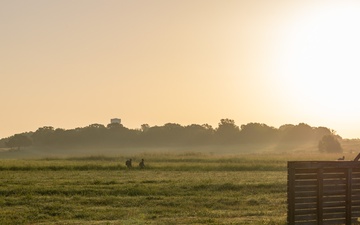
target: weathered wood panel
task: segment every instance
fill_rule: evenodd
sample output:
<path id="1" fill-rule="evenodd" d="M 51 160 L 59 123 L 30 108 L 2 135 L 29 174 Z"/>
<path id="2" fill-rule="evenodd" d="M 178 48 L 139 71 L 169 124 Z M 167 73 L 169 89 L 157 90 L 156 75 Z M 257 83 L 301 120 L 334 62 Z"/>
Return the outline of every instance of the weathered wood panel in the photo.
<path id="1" fill-rule="evenodd" d="M 304 225 L 321 224 L 325 225 L 330 224 L 344 224 L 348 225 L 355 224 L 359 224 L 358 219 L 360 216 L 360 162 L 356 161 L 297 161 L 295 162 L 288 162 L 288 224 Z"/>

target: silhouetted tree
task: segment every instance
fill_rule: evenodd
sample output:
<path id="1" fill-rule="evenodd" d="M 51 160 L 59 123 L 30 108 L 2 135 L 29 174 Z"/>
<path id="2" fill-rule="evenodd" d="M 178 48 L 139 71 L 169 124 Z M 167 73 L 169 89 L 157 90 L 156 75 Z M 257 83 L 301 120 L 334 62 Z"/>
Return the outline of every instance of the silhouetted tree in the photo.
<path id="1" fill-rule="evenodd" d="M 239 128 L 235 123 L 235 121 L 231 119 L 221 119 L 217 129 L 216 128 L 215 134 L 219 143 L 223 144 L 225 143 L 232 144 L 239 140 L 240 129 Z"/>
<path id="2" fill-rule="evenodd" d="M 249 123 L 245 125 L 241 125 L 241 129 L 236 125 L 234 120 L 230 119 L 221 119 L 216 129 L 207 124 L 202 125 L 194 124 L 185 126 L 175 123 L 167 123 L 162 126 L 155 126 L 151 127 L 147 124 L 143 124 L 140 129 L 129 129 L 120 124 L 112 123 L 105 126 L 101 124 L 92 124 L 88 126 L 68 130 L 62 129 L 55 129 L 50 126 L 45 126 L 38 129 L 34 132 L 26 133 L 26 136 L 32 138 L 33 145 L 39 147 L 51 147 L 55 146 L 65 148 L 82 147 L 139 147 L 192 146 L 206 146 L 214 144 L 230 145 L 248 143 L 258 143 L 275 144 L 281 146 L 281 148 L 288 148 L 294 145 L 302 144 L 309 141 L 316 143 L 325 135 L 333 135 L 337 138 L 342 138 L 334 134 L 336 133 L 324 127 L 313 128 L 303 122 L 297 125 L 286 124 L 277 129 L 261 123 Z M 8 143 L 8 145 L 15 146 L 10 138 L 5 138 L 0 140 L 0 147 Z"/>
<path id="3" fill-rule="evenodd" d="M 314 128 L 314 136 L 316 137 L 313 137 L 317 140 L 321 139 L 323 136 L 328 135 L 335 134 L 334 131 L 332 131 L 329 129 L 325 127 L 316 127 L 318 128 Z"/>
<path id="4" fill-rule="evenodd" d="M 107 128 L 110 129 L 119 129 L 123 127 L 123 125 L 119 123 L 111 123 L 107 125 Z"/>
<path id="5" fill-rule="evenodd" d="M 147 124 L 142 124 L 141 127 L 141 131 L 143 132 L 147 132 L 150 128 L 151 127 Z"/>
<path id="6" fill-rule="evenodd" d="M 41 146 L 52 145 L 53 143 L 53 138 L 54 128 L 51 126 L 45 126 L 40 128 L 39 128 L 33 133 L 31 137 L 34 145 Z"/>
<path id="7" fill-rule="evenodd" d="M 292 124 L 283 124 L 285 125 L 281 125 L 278 130 L 281 132 L 287 132 L 296 126 Z"/>
<path id="8" fill-rule="evenodd" d="M 272 141 L 276 141 L 277 140 L 278 130 L 273 127 L 267 126 L 266 124 L 254 123 L 249 123 L 241 126 L 241 130 L 240 133 L 241 137 L 241 141 L 244 143 L 260 143 Z"/>
<path id="9" fill-rule="evenodd" d="M 341 146 L 340 143 L 336 137 L 337 136 L 331 135 L 324 135 L 322 139 L 319 141 L 318 148 L 320 152 L 333 153 L 340 153 L 343 151 Z"/>
<path id="10" fill-rule="evenodd" d="M 6 146 L 12 148 L 17 147 L 17 148 L 19 151 L 21 147 L 26 147 L 31 146 L 32 142 L 30 138 L 28 136 L 21 134 L 15 134 L 15 135 L 10 137 L 6 143 Z"/>
<path id="11" fill-rule="evenodd" d="M 213 139 L 214 130 L 213 129 L 210 125 L 206 124 L 202 125 L 193 124 L 186 126 L 184 130 L 184 135 L 183 140 L 184 138 L 184 144 L 189 145 L 208 145 L 212 143 Z"/>
<path id="12" fill-rule="evenodd" d="M 319 140 L 317 139 L 313 128 L 307 124 L 303 123 L 299 123 L 298 125 L 294 126 L 288 125 L 280 127 L 282 130 L 282 141 L 289 142 L 300 142 L 315 141 Z"/>
<path id="13" fill-rule="evenodd" d="M 167 144 L 168 145 L 177 145 L 183 142 L 184 138 L 184 131 L 185 131 L 184 127 L 179 124 L 175 123 L 166 123 L 163 127 L 162 132 L 163 130 L 162 137 L 163 137 L 162 142 Z"/>

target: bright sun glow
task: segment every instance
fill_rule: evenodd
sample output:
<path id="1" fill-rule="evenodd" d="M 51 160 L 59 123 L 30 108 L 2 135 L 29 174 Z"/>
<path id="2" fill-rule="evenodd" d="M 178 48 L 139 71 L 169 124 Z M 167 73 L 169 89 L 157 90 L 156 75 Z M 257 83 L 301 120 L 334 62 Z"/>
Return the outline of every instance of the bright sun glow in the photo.
<path id="1" fill-rule="evenodd" d="M 282 57 L 280 64 L 282 79 L 289 90 L 288 91 L 294 95 L 289 96 L 299 108 L 310 113 L 329 118 L 350 117 L 359 115 L 360 111 L 358 100 L 360 96 L 359 86 L 360 78 L 360 31 L 358 27 L 360 19 L 360 6 L 354 7 L 354 3 L 350 6 L 342 4 L 340 0 L 338 4 L 319 9 L 319 8 L 300 16 L 296 22 L 291 24 L 291 28 L 286 31 L 284 46 Z"/>

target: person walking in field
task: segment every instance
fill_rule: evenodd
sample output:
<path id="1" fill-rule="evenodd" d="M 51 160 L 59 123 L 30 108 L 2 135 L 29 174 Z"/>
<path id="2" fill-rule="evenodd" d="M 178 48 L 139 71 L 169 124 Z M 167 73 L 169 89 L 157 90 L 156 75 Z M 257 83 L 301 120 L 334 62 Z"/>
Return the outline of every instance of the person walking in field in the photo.
<path id="1" fill-rule="evenodd" d="M 144 169 L 145 167 L 144 160 L 143 158 L 139 164 L 140 169 Z"/>
<path id="2" fill-rule="evenodd" d="M 126 164 L 127 168 L 131 168 L 132 166 L 132 159 L 128 159 L 126 162 Z"/>

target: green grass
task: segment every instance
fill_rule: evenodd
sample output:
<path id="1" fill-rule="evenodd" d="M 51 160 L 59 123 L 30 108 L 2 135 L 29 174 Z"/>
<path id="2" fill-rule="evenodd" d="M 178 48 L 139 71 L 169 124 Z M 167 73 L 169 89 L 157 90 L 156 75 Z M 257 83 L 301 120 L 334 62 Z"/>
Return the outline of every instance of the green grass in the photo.
<path id="1" fill-rule="evenodd" d="M 286 166 L 288 160 L 324 159 L 334 159 L 336 155 L 246 155 L 228 156 L 189 153 L 176 155 L 168 154 L 145 154 L 132 156 L 134 162 L 139 162 L 143 157 L 148 168 L 141 170 L 135 167 L 130 170 L 125 167 L 125 157 L 114 157 L 96 156 L 80 158 L 55 158 L 24 160 L 0 160 L 0 224 L 286 224 L 286 179 L 287 175 Z"/>

